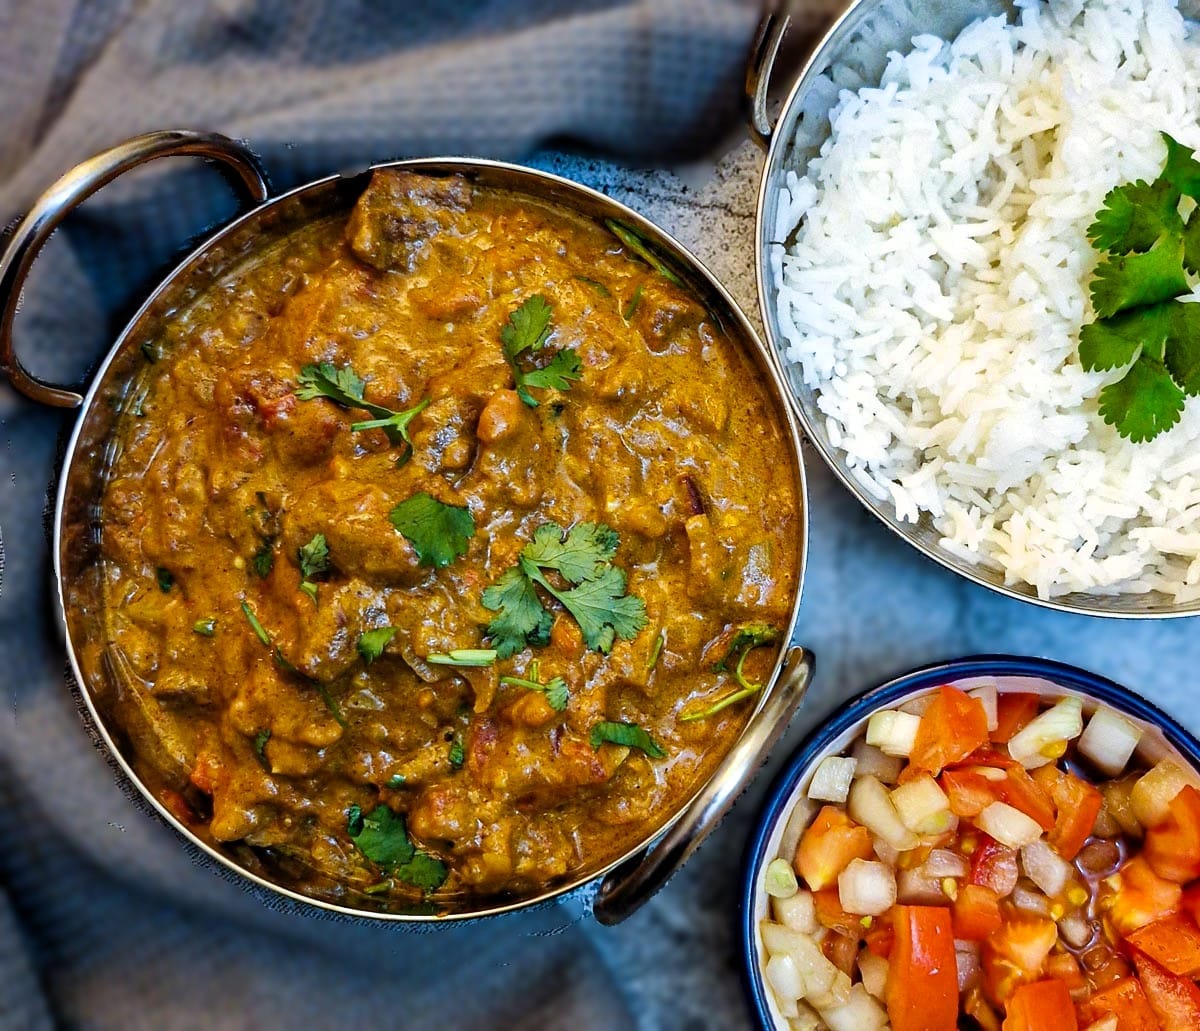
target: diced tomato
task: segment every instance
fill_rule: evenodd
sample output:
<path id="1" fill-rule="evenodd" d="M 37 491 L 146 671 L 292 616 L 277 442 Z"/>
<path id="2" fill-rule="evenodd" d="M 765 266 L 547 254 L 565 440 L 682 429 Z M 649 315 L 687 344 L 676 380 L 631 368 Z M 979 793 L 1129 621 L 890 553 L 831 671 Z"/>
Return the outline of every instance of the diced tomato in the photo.
<path id="1" fill-rule="evenodd" d="M 859 940 L 834 930 L 825 937 L 821 944 L 822 951 L 829 960 L 839 969 L 848 975 L 852 975 L 855 970 L 859 948 Z"/>
<path id="2" fill-rule="evenodd" d="M 1010 914 L 1002 926 L 985 941 L 981 954 L 985 990 L 992 1001 L 1003 1006 L 1018 986 L 1035 982 L 1043 977 L 1046 960 L 1057 939 L 1058 934 L 1056 924 L 1051 920 L 1023 912 L 1015 912 Z"/>
<path id="3" fill-rule="evenodd" d="M 1200 927 L 1200 882 L 1186 888 L 1183 892 L 1181 899 L 1181 907 L 1192 919 Z"/>
<path id="4" fill-rule="evenodd" d="M 209 752 L 203 752 L 197 755 L 195 763 L 190 775 L 190 780 L 195 787 L 207 794 L 212 795 L 221 771 L 221 760 L 216 754 Z"/>
<path id="5" fill-rule="evenodd" d="M 835 883 L 838 876 L 853 859 L 871 859 L 874 855 L 869 831 L 849 818 L 843 810 L 827 804 L 821 809 L 816 818 L 803 833 L 794 858 L 794 868 L 804 879 L 809 888 L 817 892 Z"/>
<path id="6" fill-rule="evenodd" d="M 1049 765 L 1034 771 L 1033 780 L 1050 796 L 1056 811 L 1056 819 L 1047 839 L 1063 859 L 1073 860 L 1091 834 L 1103 803 L 1103 795 L 1094 787 L 1073 774 Z"/>
<path id="7" fill-rule="evenodd" d="M 1185 786 L 1168 805 L 1168 814 L 1163 822 L 1147 829 L 1144 844 L 1144 855 L 1157 874 L 1166 879 L 1182 884 L 1200 877 L 1200 792 L 1190 784 Z"/>
<path id="8" fill-rule="evenodd" d="M 1050 795 L 1018 764 L 1008 768 L 1006 778 L 996 783 L 1001 802 L 1005 802 L 1034 819 L 1044 831 L 1049 831 L 1055 827 L 1055 810 Z"/>
<path id="9" fill-rule="evenodd" d="M 1006 743 L 1022 728 L 1038 714 L 1041 700 L 1039 694 L 1023 692 L 999 692 L 997 699 L 997 728 L 990 733 L 990 741 L 997 743 Z"/>
<path id="10" fill-rule="evenodd" d="M 1079 1004 L 1078 1009 L 1079 1016 L 1086 1026 L 1096 1022 L 1111 1014 L 1117 1017 L 1117 1031 L 1160 1031 L 1160 1025 L 1139 981 L 1132 977 L 1124 977 L 1101 991 L 1096 992 Z"/>
<path id="11" fill-rule="evenodd" d="M 1107 906 L 1109 917 L 1117 930 L 1123 935 L 1127 935 L 1139 928 L 1177 912 L 1180 907 L 1183 889 L 1176 883 L 1159 877 L 1143 856 L 1139 855 L 1125 863 L 1113 877 L 1105 881 L 1102 890 L 1102 903 Z"/>
<path id="12" fill-rule="evenodd" d="M 910 765 L 937 775 L 946 764 L 963 759 L 988 740 L 986 714 L 981 701 L 954 687 L 941 686 L 922 716 L 910 757 Z"/>
<path id="13" fill-rule="evenodd" d="M 886 1004 L 893 1031 L 956 1031 L 958 1008 L 957 970 L 950 911 L 944 907 L 896 905 L 893 910 L 894 944 L 889 963 L 886 992 Z"/>
<path id="14" fill-rule="evenodd" d="M 1011 894 L 1017 882 L 1018 876 L 1017 853 L 1012 849 L 1003 845 L 986 835 L 982 835 L 981 842 L 972 855 L 969 879 L 971 884 L 980 885 L 990 889 L 1002 898 Z"/>
<path id="15" fill-rule="evenodd" d="M 1190 917 L 1180 914 L 1176 914 L 1153 922 L 1138 929 L 1128 936 L 1128 942 L 1173 974 L 1193 978 L 1200 974 L 1200 930 Z"/>
<path id="16" fill-rule="evenodd" d="M 894 944 L 895 936 L 891 923 L 889 922 L 874 925 L 866 934 L 865 939 L 866 948 L 874 954 L 883 958 L 890 957 Z"/>
<path id="17" fill-rule="evenodd" d="M 159 793 L 159 799 L 168 812 L 178 820 L 186 825 L 190 825 L 199 821 L 198 817 L 181 793 L 168 788 L 162 788 Z"/>
<path id="18" fill-rule="evenodd" d="M 837 886 L 818 891 L 813 893 L 816 918 L 822 926 L 858 940 L 862 937 L 865 929 L 862 923 L 863 917 L 847 913 L 842 907 Z"/>
<path id="19" fill-rule="evenodd" d="M 1075 1009 L 1066 985 L 1057 980 L 1047 980 L 1019 986 L 1009 1001 L 1002 1031 L 1077 1031 L 1078 1026 Z"/>
<path id="20" fill-rule="evenodd" d="M 989 805 L 998 800 L 994 783 L 971 767 L 944 770 L 939 779 L 939 783 L 949 800 L 951 811 L 961 818 L 972 818 L 977 816 Z"/>
<path id="21" fill-rule="evenodd" d="M 982 941 L 999 928 L 1003 922 L 997 893 L 986 886 L 974 884 L 963 884 L 959 889 L 952 908 L 954 935 L 956 939 Z"/>
<path id="22" fill-rule="evenodd" d="M 1172 974 L 1149 957 L 1135 949 L 1132 954 L 1134 963 L 1148 1002 L 1165 1030 L 1171 1031 L 1200 1028 L 1200 991 L 1192 981 Z"/>

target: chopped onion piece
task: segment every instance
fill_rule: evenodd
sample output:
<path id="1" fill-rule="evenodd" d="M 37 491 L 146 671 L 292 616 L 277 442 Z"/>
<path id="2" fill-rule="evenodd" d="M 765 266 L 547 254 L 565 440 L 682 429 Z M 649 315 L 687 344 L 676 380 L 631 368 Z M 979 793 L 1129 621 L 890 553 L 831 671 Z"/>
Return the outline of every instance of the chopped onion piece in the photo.
<path id="1" fill-rule="evenodd" d="M 876 779 L 870 776 L 857 778 L 852 786 L 848 799 L 848 811 L 850 818 L 864 826 L 873 834 L 883 839 L 894 848 L 901 851 L 916 847 L 919 843 L 917 836 L 900 819 L 885 787 Z"/>
<path id="2" fill-rule="evenodd" d="M 900 870 L 897 879 L 897 897 L 899 902 L 908 905 L 946 905 L 947 898 L 942 885 L 942 878 L 930 878 L 925 866 Z"/>
<path id="3" fill-rule="evenodd" d="M 945 849 L 933 849 L 923 866 L 929 877 L 939 880 L 946 877 L 957 878 L 965 878 L 969 874 L 970 865 L 967 859 L 958 853 Z"/>
<path id="4" fill-rule="evenodd" d="M 779 1002 L 794 1001 L 800 998 L 804 990 L 804 980 L 801 976 L 791 955 L 787 953 L 772 953 L 765 967 L 764 974 L 765 978 Z"/>
<path id="5" fill-rule="evenodd" d="M 878 836 L 872 838 L 872 847 L 878 859 L 895 869 L 900 855 L 900 851 Z"/>
<path id="6" fill-rule="evenodd" d="M 1114 777 L 1122 774 L 1144 732 L 1124 716 L 1108 708 L 1100 707 L 1093 714 L 1078 743 L 1079 752 L 1093 762 L 1106 776 Z"/>
<path id="7" fill-rule="evenodd" d="M 1116 1015 L 1110 1013 L 1087 1026 L 1083 1031 L 1119 1031 L 1120 1023 L 1120 1018 Z"/>
<path id="8" fill-rule="evenodd" d="M 1059 933 L 1068 944 L 1077 949 L 1081 949 L 1091 941 L 1093 936 L 1093 929 L 1087 918 L 1084 910 L 1076 909 L 1065 914 L 1058 922 Z"/>
<path id="9" fill-rule="evenodd" d="M 786 859 L 776 858 L 767 865 L 764 876 L 764 888 L 767 894 L 775 898 L 788 898 L 796 894 L 798 890 L 798 882 L 792 866 Z"/>
<path id="10" fill-rule="evenodd" d="M 1011 898 L 1014 905 L 1019 909 L 1025 912 L 1044 917 L 1050 916 L 1051 909 L 1049 900 L 1041 893 L 1019 886 L 1012 893 Z"/>
<path id="11" fill-rule="evenodd" d="M 1021 848 L 1021 861 L 1025 873 L 1048 897 L 1058 897 L 1064 889 L 1074 870 L 1072 864 L 1063 859 L 1048 842 L 1040 838 Z"/>
<path id="12" fill-rule="evenodd" d="M 1020 848 L 1037 840 L 1042 834 L 1040 825 L 1026 814 L 1006 803 L 997 801 L 990 804 L 981 812 L 976 822 L 981 829 L 999 842 L 1012 848 Z"/>
<path id="13" fill-rule="evenodd" d="M 776 921 L 791 930 L 807 934 L 814 934 L 819 926 L 815 912 L 815 899 L 810 891 L 798 891 L 789 898 L 774 897 L 771 901 L 771 909 Z"/>
<path id="14" fill-rule="evenodd" d="M 846 1002 L 849 997 L 852 985 L 849 976 L 839 969 L 830 964 L 834 972 L 828 988 L 820 992 L 809 992 L 808 999 L 813 1006 L 824 1015 L 825 1010 L 838 1006 Z"/>
<path id="15" fill-rule="evenodd" d="M 899 711 L 920 717 L 923 716 L 935 697 L 936 692 L 928 692 L 908 699 L 902 703 L 897 707 Z"/>
<path id="16" fill-rule="evenodd" d="M 801 1001 L 797 1003 L 797 1015 L 789 1018 L 789 1031 L 824 1031 L 824 1024 L 819 1014 L 807 1002 Z"/>
<path id="17" fill-rule="evenodd" d="M 828 1007 L 821 1010 L 821 1016 L 830 1031 L 882 1031 L 889 1026 L 887 1013 L 862 985 L 851 986 L 845 1002 L 835 1007 Z"/>
<path id="18" fill-rule="evenodd" d="M 838 876 L 839 899 L 844 912 L 862 916 L 875 916 L 883 914 L 895 904 L 897 892 L 895 876 L 893 870 L 883 863 L 854 858 Z"/>
<path id="19" fill-rule="evenodd" d="M 995 683 L 982 686 L 967 692 L 968 696 L 978 699 L 983 706 L 987 722 L 987 730 L 991 732 L 998 729 L 998 692 Z"/>
<path id="20" fill-rule="evenodd" d="M 886 755 L 897 757 L 908 757 L 912 750 L 920 723 L 920 716 L 894 710 L 880 710 L 871 715 L 867 725 L 866 738 L 867 743 L 878 747 Z"/>
<path id="21" fill-rule="evenodd" d="M 982 969 L 978 942 L 955 940 L 955 945 L 958 985 L 960 993 L 965 991 L 979 978 Z"/>
<path id="22" fill-rule="evenodd" d="M 889 963 L 887 959 L 872 952 L 868 949 L 863 949 L 859 954 L 858 965 L 863 985 L 867 992 L 880 1000 L 885 997 Z"/>
<path id="23" fill-rule="evenodd" d="M 867 743 L 864 737 L 859 737 L 851 751 L 851 756 L 857 761 L 855 776 L 874 776 L 885 784 L 895 784 L 904 765 L 901 757 L 885 755 L 880 749 Z"/>
<path id="24" fill-rule="evenodd" d="M 1012 737 L 1008 744 L 1008 749 L 1011 756 L 1027 768 L 1035 768 L 1057 760 L 1065 753 L 1068 742 L 1082 733 L 1082 701 L 1076 697 L 1066 697 L 1038 715 Z"/>
<path id="25" fill-rule="evenodd" d="M 802 980 L 802 989 L 798 996 L 813 999 L 823 997 L 829 992 L 836 974 L 841 973 L 824 954 L 815 939 L 809 935 L 794 931 L 765 920 L 759 926 L 765 950 L 772 956 L 786 954 L 791 958 Z"/>
<path id="26" fill-rule="evenodd" d="M 856 759 L 836 756 L 828 756 L 822 760 L 815 770 L 807 793 L 809 798 L 841 804 L 845 803 L 857 764 Z"/>
<path id="27" fill-rule="evenodd" d="M 918 834 L 939 835 L 949 831 L 953 816 L 948 798 L 930 774 L 923 774 L 891 790 L 890 798 L 900 818 L 907 827 Z"/>
<path id="28" fill-rule="evenodd" d="M 1133 784 L 1130 799 L 1134 815 L 1143 827 L 1152 827 L 1162 822 L 1167 815 L 1169 804 L 1184 786 L 1195 783 L 1195 778 L 1180 764 L 1169 757 L 1160 761 Z"/>

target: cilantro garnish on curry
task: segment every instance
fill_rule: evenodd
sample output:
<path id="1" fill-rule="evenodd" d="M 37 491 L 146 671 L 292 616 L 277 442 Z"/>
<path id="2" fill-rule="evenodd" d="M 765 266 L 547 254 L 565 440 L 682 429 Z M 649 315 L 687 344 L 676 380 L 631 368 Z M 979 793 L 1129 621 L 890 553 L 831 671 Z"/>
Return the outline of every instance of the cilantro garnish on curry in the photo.
<path id="1" fill-rule="evenodd" d="M 599 224 L 527 197 L 473 187 L 467 180 L 379 171 L 348 217 L 307 225 L 252 260 L 156 332 L 144 415 L 127 417 L 103 505 L 109 666 L 124 672 L 116 720 L 137 744 L 139 771 L 173 813 L 216 845 L 238 850 L 312 895 L 389 907 L 443 897 L 535 892 L 610 862 L 661 827 L 733 744 L 775 662 L 796 589 L 800 499 L 788 447 L 750 360 L 671 270 L 629 226 Z"/>

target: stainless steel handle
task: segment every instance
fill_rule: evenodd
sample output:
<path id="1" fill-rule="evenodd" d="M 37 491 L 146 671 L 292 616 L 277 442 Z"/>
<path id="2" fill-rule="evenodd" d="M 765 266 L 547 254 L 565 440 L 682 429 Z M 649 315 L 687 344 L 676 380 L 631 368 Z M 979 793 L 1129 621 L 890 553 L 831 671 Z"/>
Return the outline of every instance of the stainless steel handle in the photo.
<path id="1" fill-rule="evenodd" d="M 593 902 L 593 913 L 598 922 L 609 927 L 629 917 L 655 894 L 713 831 L 757 772 L 797 711 L 812 677 L 814 661 L 812 653 L 799 647 L 790 649 L 778 679 L 758 713 L 751 720 L 732 750 L 727 754 L 701 792 L 658 842 L 622 863 L 604 878 Z"/>
<path id="2" fill-rule="evenodd" d="M 748 106 L 748 119 L 751 132 L 756 141 L 766 150 L 774 127 L 768 111 L 768 96 L 772 72 L 785 36 L 791 24 L 791 17 L 777 4 L 766 12 L 760 22 L 747 65 L 745 79 L 745 96 Z"/>
<path id="3" fill-rule="evenodd" d="M 37 254 L 55 229 L 78 204 L 128 170 L 161 156 L 198 156 L 213 159 L 231 167 L 255 204 L 264 202 L 269 195 L 269 187 L 256 158 L 243 145 L 221 134 L 173 130 L 154 132 L 132 138 L 77 165 L 40 196 L 24 219 L 19 223 L 0 258 L 0 367 L 16 389 L 34 401 L 57 407 L 78 407 L 84 400 L 79 393 L 43 382 L 26 371 L 15 354 L 13 324 L 25 280 Z"/>

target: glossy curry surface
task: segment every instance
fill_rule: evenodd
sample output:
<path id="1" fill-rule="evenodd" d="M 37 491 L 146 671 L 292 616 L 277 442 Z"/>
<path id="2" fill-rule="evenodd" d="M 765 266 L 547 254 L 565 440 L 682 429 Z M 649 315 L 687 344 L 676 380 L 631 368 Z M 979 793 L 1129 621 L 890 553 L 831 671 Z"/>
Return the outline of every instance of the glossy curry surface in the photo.
<path id="1" fill-rule="evenodd" d="M 104 632 L 83 645 L 80 664 L 116 685 L 97 702 L 133 755 L 135 770 L 168 809 L 205 840 L 238 850 L 239 860 L 314 897 L 383 906 L 432 898 L 517 896 L 605 866 L 665 822 L 698 787 L 737 736 L 756 702 L 753 695 L 704 718 L 688 719 L 772 670 L 780 641 L 745 650 L 739 681 L 732 662 L 715 670 L 742 627 L 766 625 L 786 634 L 799 576 L 802 520 L 794 460 L 761 373 L 690 291 L 649 265 L 604 225 L 525 196 L 394 170 L 379 170 L 350 215 L 315 221 L 249 258 L 145 338 L 142 384 L 126 397 L 100 507 Z M 578 622 L 541 587 L 535 593 L 552 620 L 547 637 L 480 666 L 439 665 L 428 657 L 494 648 L 484 599 L 544 524 L 609 526 L 620 540 L 610 561 L 645 608 L 644 626 L 604 650 L 587 647 Z M 519 358 L 528 371 L 571 348 L 579 359 L 579 379 L 519 396 L 501 338 L 515 311 L 536 295 L 551 308 L 545 341 Z M 432 566 L 390 517 L 398 505 L 420 494 L 469 513 L 475 530 L 453 561 Z M 302 369 L 324 363 L 362 378 L 364 406 L 417 411 L 401 435 L 355 425 L 371 419 L 371 410 L 302 395 Z M 444 874 L 423 880 L 366 846 L 380 815 L 403 822 L 411 846 Z M 596 740 L 596 724 L 619 722 L 644 730 L 655 749 Z M 320 535 L 328 552 L 324 569 L 307 568 L 301 554 Z M 567 686 L 566 703 L 530 686 L 557 679 Z M 373 660 L 363 634 L 394 629 Z M 551 586 L 571 586 L 549 570 Z"/>

